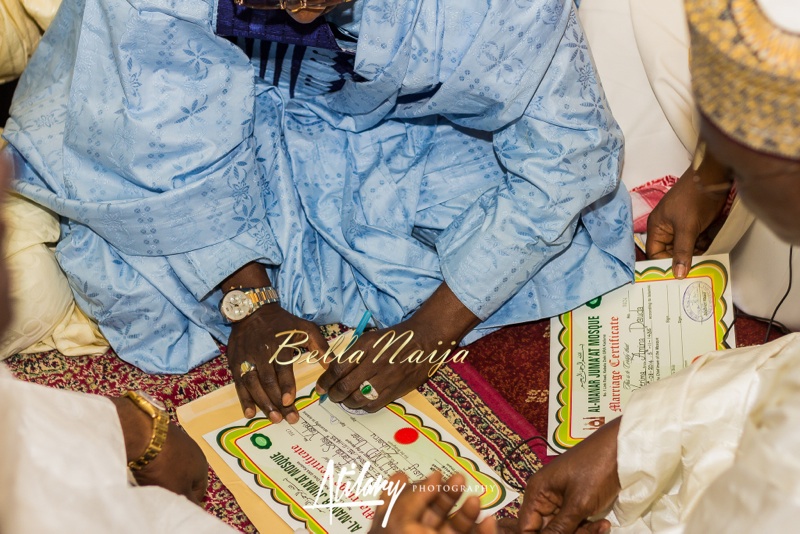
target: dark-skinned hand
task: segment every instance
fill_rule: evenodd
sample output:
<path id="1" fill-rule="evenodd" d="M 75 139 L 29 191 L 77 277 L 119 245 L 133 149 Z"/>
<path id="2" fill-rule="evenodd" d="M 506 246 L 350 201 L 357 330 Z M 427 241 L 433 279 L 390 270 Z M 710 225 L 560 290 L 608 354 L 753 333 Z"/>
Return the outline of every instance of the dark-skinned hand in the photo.
<path id="1" fill-rule="evenodd" d="M 202 449 L 181 429 L 170 421 L 167 437 L 160 453 L 142 469 L 132 472 L 138 484 L 144 486 L 150 485 L 159 486 L 180 495 L 199 505 L 205 494 L 208 482 L 208 465 Z M 125 443 L 127 462 L 132 461 L 140 457 L 146 449 L 152 436 L 153 420 L 127 397 L 110 398 L 117 409 Z"/>
<path id="2" fill-rule="evenodd" d="M 730 182 L 726 180 L 726 171 L 708 155 L 696 173 L 690 167 L 654 208 L 648 218 L 646 252 L 649 259 L 673 258 L 673 272 L 676 278 L 681 279 L 685 277 L 691 264 L 692 256 L 703 252 L 710 244 L 713 228 L 727 201 Z"/>
<path id="3" fill-rule="evenodd" d="M 278 336 L 278 333 L 299 330 L 309 335 L 306 348 L 324 353 L 328 346 L 318 327 L 313 323 L 293 315 L 282 308 L 277 303 L 263 306 L 248 317 L 241 321 L 233 324 L 228 344 L 227 357 L 235 386 L 245 417 L 250 418 L 255 416 L 257 406 L 274 423 L 278 423 L 284 419 L 293 424 L 299 421 L 299 415 L 294 405 L 296 394 L 296 385 L 292 365 L 278 362 L 289 362 L 297 355 L 289 349 L 282 349 L 274 363 L 269 362 L 286 336 Z M 255 365 L 256 369 L 242 375 L 240 366 L 245 360 Z"/>
<path id="4" fill-rule="evenodd" d="M 608 509 L 619 494 L 620 486 L 617 471 L 617 439 L 620 422 L 618 418 L 604 426 L 572 449 L 563 454 L 541 469 L 529 479 L 518 518 L 517 528 L 519 533 L 570 534 L 576 532 L 583 534 L 599 534 L 610 530 L 610 523 L 605 520 L 589 522 L 589 518 Z"/>
<path id="5" fill-rule="evenodd" d="M 392 327 L 364 333 L 339 359 L 333 360 L 317 382 L 316 390 L 318 394 L 328 393 L 330 400 L 341 403 L 350 408 L 374 412 L 426 382 L 436 364 L 429 361 L 429 356 L 436 351 L 431 359 L 434 363 L 449 349 L 448 362 L 460 351 L 457 345 L 466 334 L 480 322 L 460 301 L 443 282 L 428 300 L 408 319 Z M 383 337 L 393 331 L 398 339 L 408 333 L 414 334 L 401 349 L 405 338 L 396 340 L 376 361 L 375 359 L 387 345 L 389 337 Z M 371 400 L 365 397 L 360 390 L 363 381 L 368 381 L 379 395 L 377 399 Z M 423 356 L 416 362 L 406 361 L 416 350 Z M 348 356 L 356 357 L 357 351 L 364 351 L 359 363 L 348 360 Z M 391 358 L 396 352 L 397 356 L 392 364 Z"/>
<path id="6" fill-rule="evenodd" d="M 436 349 L 439 356 L 448 348 L 453 349 L 450 354 L 455 354 L 457 347 L 450 344 L 450 340 L 443 341 L 441 336 L 428 325 L 422 324 L 412 318 L 391 328 L 365 332 L 344 355 L 343 359 L 332 361 L 317 383 L 317 393 L 327 392 L 332 402 L 341 403 L 350 408 L 374 412 L 426 382 L 433 364 L 426 362 L 419 363 L 403 362 L 406 358 L 416 350 L 421 350 L 426 357 Z M 391 357 L 403 343 L 402 339 L 395 341 L 380 357 L 377 362 L 373 360 L 387 344 L 393 331 L 397 337 L 409 331 L 414 335 L 399 352 L 392 364 Z M 361 393 L 360 386 L 365 381 L 369 382 L 378 394 L 378 399 L 370 400 Z M 360 363 L 347 362 L 346 357 L 357 351 L 365 351 Z"/>
<path id="7" fill-rule="evenodd" d="M 385 503 L 377 508 L 376 515 L 370 530 L 370 534 L 468 534 L 472 532 L 476 534 L 496 534 L 494 518 L 490 517 L 476 525 L 476 521 L 480 511 L 480 503 L 478 498 L 473 496 L 467 499 L 458 511 L 448 518 L 450 511 L 459 499 L 462 493 L 460 488 L 466 481 L 460 473 L 454 475 L 443 484 L 450 487 L 450 492 L 438 491 L 431 486 L 439 487 L 442 483 L 442 476 L 440 472 L 434 472 L 428 478 L 413 485 L 407 486 L 397 499 L 384 528 L 382 524 L 388 510 L 390 499 L 386 492 L 380 497 Z M 406 475 L 400 473 L 392 476 L 389 481 L 400 483 L 409 483 Z"/>

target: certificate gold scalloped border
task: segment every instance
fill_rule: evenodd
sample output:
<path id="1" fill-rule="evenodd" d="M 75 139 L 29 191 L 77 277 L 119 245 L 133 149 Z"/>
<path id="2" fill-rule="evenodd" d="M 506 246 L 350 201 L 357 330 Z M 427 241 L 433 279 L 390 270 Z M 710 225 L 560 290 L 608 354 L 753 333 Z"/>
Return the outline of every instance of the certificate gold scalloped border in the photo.
<path id="1" fill-rule="evenodd" d="M 239 439 L 272 425 L 268 418 L 256 418 L 249 421 L 247 425 L 230 427 L 222 430 L 217 434 L 216 440 L 221 449 L 236 458 L 241 469 L 253 475 L 257 485 L 269 490 L 274 501 L 286 507 L 291 517 L 305 524 L 307 529 L 313 534 L 328 534 L 327 530 L 314 519 L 300 504 L 295 501 L 279 486 L 272 481 L 236 444 Z M 477 465 L 470 459 L 462 457 L 458 447 L 442 439 L 440 432 L 424 425 L 421 418 L 417 415 L 406 411 L 404 406 L 392 402 L 386 408 L 396 414 L 430 440 L 450 458 L 458 464 L 473 478 L 487 490 L 480 497 L 481 509 L 488 509 L 506 498 L 506 489 L 499 480 L 481 472 Z M 298 412 L 317 401 L 319 397 L 313 389 L 310 395 L 298 398 L 295 404 Z"/>
<path id="2" fill-rule="evenodd" d="M 572 311 L 559 315 L 561 327 L 557 337 L 560 347 L 558 362 L 561 368 L 558 377 L 558 383 L 561 388 L 557 396 L 557 401 L 560 407 L 555 414 L 558 424 L 553 434 L 553 441 L 562 448 L 571 448 L 583 440 L 570 437 L 570 412 L 567 400 L 571 398 L 571 375 L 568 359 L 571 349 L 569 345 L 571 339 Z M 715 304 L 716 332 L 717 350 L 730 348 L 726 341 L 730 327 L 724 320 L 728 305 L 724 297 L 724 292 L 728 284 L 728 272 L 723 264 L 715 260 L 704 260 L 692 267 L 687 275 L 686 279 L 697 278 L 710 278 L 714 294 L 719 296 Z M 656 267 L 649 267 L 641 272 L 637 271 L 635 277 L 636 282 L 643 281 L 647 282 L 674 279 L 671 267 L 664 269 Z"/>

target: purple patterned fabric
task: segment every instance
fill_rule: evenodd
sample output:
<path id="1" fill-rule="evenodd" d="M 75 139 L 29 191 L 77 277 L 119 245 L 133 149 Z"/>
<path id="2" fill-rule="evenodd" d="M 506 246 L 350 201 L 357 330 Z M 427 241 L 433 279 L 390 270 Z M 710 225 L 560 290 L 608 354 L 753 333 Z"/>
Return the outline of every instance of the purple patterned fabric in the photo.
<path id="1" fill-rule="evenodd" d="M 218 5 L 216 34 L 222 37 L 240 37 L 258 39 L 281 43 L 328 49 L 337 51 L 341 50 L 328 23 L 321 16 L 312 23 L 302 24 L 297 22 L 281 10 L 260 10 L 250 9 L 235 5 L 234 0 L 219 0 Z"/>

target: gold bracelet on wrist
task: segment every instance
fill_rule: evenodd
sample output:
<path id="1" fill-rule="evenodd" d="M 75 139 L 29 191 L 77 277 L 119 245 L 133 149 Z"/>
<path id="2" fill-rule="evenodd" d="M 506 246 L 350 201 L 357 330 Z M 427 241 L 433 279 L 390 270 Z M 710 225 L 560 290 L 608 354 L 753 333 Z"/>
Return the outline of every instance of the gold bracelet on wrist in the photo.
<path id="1" fill-rule="evenodd" d="M 140 409 L 144 412 L 152 419 L 153 423 L 152 433 L 148 445 L 143 453 L 136 459 L 129 462 L 128 466 L 131 471 L 139 471 L 155 459 L 162 450 L 167 437 L 169 426 L 169 416 L 165 409 L 164 405 L 147 394 L 142 391 L 127 391 L 124 396 L 128 398 Z"/>

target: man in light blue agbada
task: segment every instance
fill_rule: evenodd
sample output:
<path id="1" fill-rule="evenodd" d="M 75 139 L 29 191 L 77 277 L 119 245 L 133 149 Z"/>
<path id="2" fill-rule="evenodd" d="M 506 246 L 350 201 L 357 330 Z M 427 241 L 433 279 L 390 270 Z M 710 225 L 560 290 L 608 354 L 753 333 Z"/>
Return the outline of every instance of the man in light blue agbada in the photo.
<path id="1" fill-rule="evenodd" d="M 278 332 L 295 329 L 310 333 L 310 348 L 326 348 L 315 325 L 336 322 L 355 325 L 366 308 L 379 331 L 367 333 L 353 346 L 368 353 L 361 363 L 331 365 L 317 387 L 348 407 L 374 410 L 426 381 L 429 365 L 392 365 L 369 357 L 376 336 L 390 328 L 415 334 L 407 349 L 429 352 L 477 338 L 501 326 L 556 315 L 632 280 L 633 249 L 628 195 L 618 183 L 623 138 L 608 108 L 572 3 L 558 0 L 364 0 L 341 4 L 285 5 L 265 0 L 239 7 L 229 0 L 79 0 L 65 2 L 20 82 L 5 135 L 15 153 L 21 175 L 16 190 L 63 216 L 57 255 L 81 307 L 93 317 L 120 357 L 149 372 L 182 373 L 218 354 L 216 340 L 228 343 L 228 359 L 246 415 L 253 416 L 257 405 L 274 420 L 298 420 L 292 404 L 296 393 L 290 366 L 269 365 Z M 252 299 L 255 311 L 240 308 Z"/>

